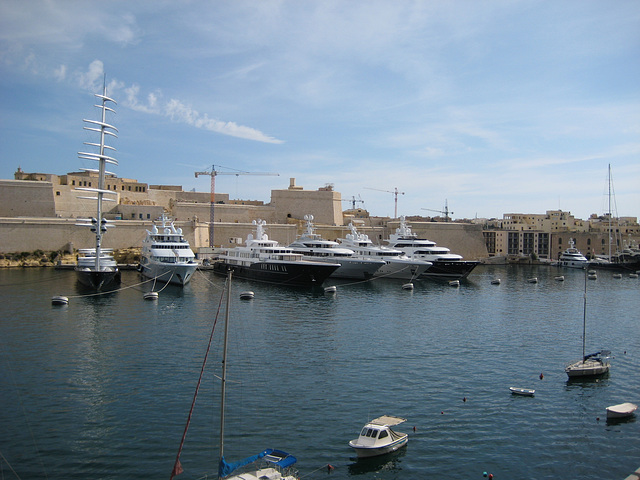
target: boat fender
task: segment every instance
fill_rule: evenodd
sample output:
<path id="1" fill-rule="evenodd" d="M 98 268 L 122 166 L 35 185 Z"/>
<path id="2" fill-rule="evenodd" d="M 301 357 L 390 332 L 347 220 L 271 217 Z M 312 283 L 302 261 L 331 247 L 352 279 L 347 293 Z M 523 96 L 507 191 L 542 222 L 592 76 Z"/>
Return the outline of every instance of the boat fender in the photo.
<path id="1" fill-rule="evenodd" d="M 541 381 L 544 377 L 544 376 L 542 372 L 541 372 L 539 377 Z"/>

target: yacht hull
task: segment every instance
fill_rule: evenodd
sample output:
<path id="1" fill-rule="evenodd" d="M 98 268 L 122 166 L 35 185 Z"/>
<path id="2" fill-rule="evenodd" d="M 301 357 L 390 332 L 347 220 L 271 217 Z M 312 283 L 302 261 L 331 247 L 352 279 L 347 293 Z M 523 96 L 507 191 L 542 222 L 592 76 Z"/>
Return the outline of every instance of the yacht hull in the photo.
<path id="1" fill-rule="evenodd" d="M 321 258 L 313 256 L 306 256 L 305 254 L 304 258 L 310 261 L 336 264 L 337 263 L 341 265 L 329 276 L 332 278 L 341 278 L 366 280 L 371 279 L 379 268 L 385 264 L 381 261 L 371 261 L 364 259 L 351 258 L 347 259 L 331 257 Z"/>
<path id="2" fill-rule="evenodd" d="M 430 263 L 421 261 L 418 263 L 411 261 L 395 261 L 391 260 L 381 267 L 375 272 L 374 277 L 380 277 L 397 279 L 410 280 L 418 278 L 431 268 Z"/>
<path id="3" fill-rule="evenodd" d="M 226 275 L 229 270 L 232 270 L 235 278 L 239 278 L 277 285 L 296 286 L 304 286 L 321 285 L 339 266 L 339 264 L 315 262 L 258 262 L 248 265 L 240 265 L 222 260 L 214 262 L 213 269 L 215 273 Z"/>
<path id="4" fill-rule="evenodd" d="M 197 264 L 177 264 L 171 265 L 163 264 L 150 263 L 140 266 L 141 274 L 145 277 L 176 285 L 183 286 L 189 283 L 193 274 L 197 268 Z"/>
<path id="5" fill-rule="evenodd" d="M 420 275 L 420 278 L 440 278 L 449 280 L 456 279 L 463 279 L 467 277 L 480 262 L 474 261 L 446 261 L 430 260 L 433 264 L 426 272 Z"/>

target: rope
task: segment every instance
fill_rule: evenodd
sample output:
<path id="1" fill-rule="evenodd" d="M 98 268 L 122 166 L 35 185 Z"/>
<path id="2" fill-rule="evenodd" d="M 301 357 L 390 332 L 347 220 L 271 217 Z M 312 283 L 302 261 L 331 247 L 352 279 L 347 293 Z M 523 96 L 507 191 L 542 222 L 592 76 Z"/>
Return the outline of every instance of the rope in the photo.
<path id="1" fill-rule="evenodd" d="M 225 289 L 223 289 L 219 302 L 212 328 L 208 344 L 203 361 L 199 378 L 197 383 L 192 402 L 185 427 L 176 458 L 171 474 L 170 479 L 171 480 L 177 475 L 181 474 L 183 471 L 180 461 L 180 457 L 184 444 L 190 423 L 200 387 L 211 346 L 216 325 L 218 320 L 221 307 L 224 296 Z M 226 288 L 230 288 L 228 281 L 225 283 Z"/>

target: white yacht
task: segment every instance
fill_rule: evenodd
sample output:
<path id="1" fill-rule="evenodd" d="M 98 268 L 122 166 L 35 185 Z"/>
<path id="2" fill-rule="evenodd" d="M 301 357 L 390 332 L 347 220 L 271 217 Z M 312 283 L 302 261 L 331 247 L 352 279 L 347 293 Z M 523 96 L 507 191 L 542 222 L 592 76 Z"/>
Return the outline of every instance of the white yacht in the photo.
<path id="1" fill-rule="evenodd" d="M 346 235 L 345 239 L 339 239 L 341 245 L 355 252 L 356 256 L 365 259 L 380 259 L 385 261 L 385 265 L 381 266 L 374 274 L 374 277 L 383 277 L 409 280 L 413 280 L 417 278 L 425 272 L 432 266 L 431 262 L 425 260 L 409 258 L 403 251 L 383 246 L 375 246 L 366 234 L 359 233 L 353 223 L 349 223 L 351 233 Z"/>
<path id="2" fill-rule="evenodd" d="M 575 242 L 571 237 L 569 240 L 569 245 L 567 249 L 563 251 L 558 261 L 558 265 L 564 267 L 584 269 L 589 265 L 589 261 L 575 246 Z"/>
<path id="3" fill-rule="evenodd" d="M 391 235 L 388 241 L 389 245 L 406 253 L 410 258 L 432 262 L 433 266 L 423 273 L 422 277 L 450 279 L 465 279 L 480 262 L 474 261 L 464 260 L 462 256 L 457 254 L 451 253 L 448 248 L 439 246 L 434 242 L 430 240 L 418 238 L 416 234 L 412 233 L 410 226 L 406 223 L 406 217 L 401 216 L 399 228 L 396 229 L 396 233 Z"/>
<path id="4" fill-rule="evenodd" d="M 319 234 L 315 233 L 313 222 L 314 216 L 309 214 L 304 216 L 306 222 L 306 230 L 293 242 L 289 246 L 294 252 L 302 254 L 304 259 L 330 263 L 339 263 L 340 267 L 331 274 L 332 278 L 370 279 L 377 270 L 387 263 L 383 260 L 379 259 L 368 259 L 357 256 L 353 250 L 341 246 L 337 242 L 323 239 Z"/>
<path id="5" fill-rule="evenodd" d="M 158 219 L 160 223 L 160 228 L 154 223 L 152 230 L 146 230 L 147 234 L 142 243 L 142 249 L 139 269 L 143 276 L 159 280 L 168 283 L 184 286 L 189 282 L 198 265 L 195 259 L 195 255 L 184 236 L 181 228 L 176 228 L 171 219 L 164 214 Z"/>
<path id="6" fill-rule="evenodd" d="M 341 266 L 339 263 L 333 263 L 305 260 L 302 254 L 294 252 L 291 248 L 279 245 L 275 240 L 270 240 L 265 232 L 266 221 L 262 220 L 254 220 L 252 224 L 256 226 L 255 237 L 252 233 L 248 235 L 244 246 L 226 249 L 213 266 L 214 272 L 226 275 L 229 270 L 233 271 L 236 277 L 273 284 L 295 286 L 321 285 L 333 272 Z"/>
<path id="7" fill-rule="evenodd" d="M 96 152 L 78 152 L 78 158 L 97 162 L 98 169 L 86 168 L 80 169 L 97 175 L 97 186 L 79 187 L 74 190 L 89 192 L 92 196 L 79 196 L 79 198 L 95 201 L 97 206 L 96 217 L 80 219 L 76 226 L 89 227 L 95 235 L 95 247 L 80 249 L 75 269 L 78 281 L 86 287 L 98 291 L 110 288 L 120 283 L 121 277 L 117 264 L 112 254 L 112 249 L 106 249 L 102 247 L 102 238 L 108 228 L 115 226 L 104 218 L 102 201 L 116 201 L 107 195 L 117 196 L 117 192 L 105 189 L 105 175 L 112 173 L 106 171 L 106 164 L 118 165 L 117 159 L 105 154 L 106 150 L 116 150 L 105 143 L 105 136 L 117 137 L 117 127 L 106 123 L 107 112 L 116 112 L 108 106 L 110 101 L 116 105 L 116 101 L 106 96 L 106 81 L 104 82 L 102 94 L 94 94 L 101 101 L 95 106 L 101 110 L 101 121 L 83 119 L 88 125 L 83 129 L 98 133 L 100 137 L 99 143 L 91 142 L 84 142 L 87 146 L 95 147 Z"/>

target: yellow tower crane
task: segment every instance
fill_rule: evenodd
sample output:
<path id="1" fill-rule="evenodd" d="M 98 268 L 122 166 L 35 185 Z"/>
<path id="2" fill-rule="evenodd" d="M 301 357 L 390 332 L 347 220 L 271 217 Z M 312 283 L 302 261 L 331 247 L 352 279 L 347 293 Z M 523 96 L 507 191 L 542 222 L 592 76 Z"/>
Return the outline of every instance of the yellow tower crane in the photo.
<path id="1" fill-rule="evenodd" d="M 217 171 L 215 165 L 212 165 L 211 171 L 205 171 L 195 172 L 195 177 L 197 178 L 202 175 L 207 175 L 211 177 L 211 182 L 210 193 L 211 197 L 210 212 L 209 237 L 209 243 L 210 247 L 214 247 L 214 216 L 215 194 L 215 178 L 219 175 L 233 175 L 237 176 L 242 175 L 264 175 L 279 176 L 279 173 L 256 172 L 234 171 Z M 220 168 L 227 168 L 225 167 L 217 166 Z"/>

